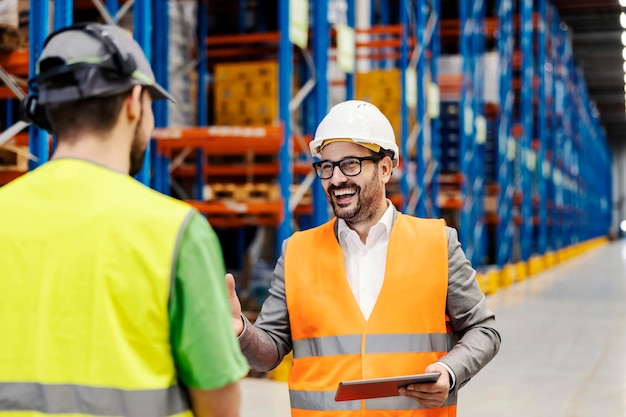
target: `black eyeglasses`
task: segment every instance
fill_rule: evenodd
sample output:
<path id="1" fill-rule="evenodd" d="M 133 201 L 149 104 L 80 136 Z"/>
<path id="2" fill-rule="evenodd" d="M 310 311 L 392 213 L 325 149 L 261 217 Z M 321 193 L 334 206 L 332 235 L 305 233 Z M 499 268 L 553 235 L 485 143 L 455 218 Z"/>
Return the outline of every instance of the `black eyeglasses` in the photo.
<path id="1" fill-rule="evenodd" d="M 332 161 L 326 160 L 313 163 L 312 165 L 318 177 L 323 180 L 330 179 L 333 175 L 335 166 L 338 166 L 341 172 L 346 176 L 352 177 L 360 174 L 362 167 L 362 161 L 380 161 L 383 157 L 379 155 L 372 155 L 374 156 L 360 157 L 347 157 L 337 161 Z"/>

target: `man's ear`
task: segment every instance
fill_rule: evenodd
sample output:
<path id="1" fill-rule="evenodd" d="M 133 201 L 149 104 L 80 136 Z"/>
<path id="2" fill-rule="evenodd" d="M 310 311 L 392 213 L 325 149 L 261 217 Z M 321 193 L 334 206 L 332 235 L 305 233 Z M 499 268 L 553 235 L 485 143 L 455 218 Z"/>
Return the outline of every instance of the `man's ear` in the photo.
<path id="1" fill-rule="evenodd" d="M 141 97 L 143 89 L 142 87 L 137 85 L 133 87 L 130 94 L 127 98 L 125 104 L 129 120 L 133 121 L 140 118 L 141 115 L 142 99 Z"/>
<path id="2" fill-rule="evenodd" d="M 380 160 L 379 163 L 379 167 L 381 171 L 381 177 L 384 183 L 387 183 L 390 179 L 392 174 L 393 168 L 393 162 L 390 157 L 386 156 Z"/>

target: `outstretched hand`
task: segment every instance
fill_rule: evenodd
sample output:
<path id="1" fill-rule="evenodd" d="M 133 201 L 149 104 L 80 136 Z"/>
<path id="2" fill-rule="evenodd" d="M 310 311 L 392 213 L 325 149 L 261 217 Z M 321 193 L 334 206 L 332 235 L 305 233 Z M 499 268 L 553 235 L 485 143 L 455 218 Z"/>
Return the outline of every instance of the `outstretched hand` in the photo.
<path id="1" fill-rule="evenodd" d="M 234 276 L 230 273 L 227 273 L 225 276 L 230 307 L 231 311 L 233 326 L 236 336 L 240 336 L 243 331 L 244 327 L 241 316 L 241 304 L 239 299 L 237 296 Z"/>
<path id="2" fill-rule="evenodd" d="M 441 374 L 436 382 L 428 383 L 412 384 L 405 388 L 401 388 L 399 392 L 401 396 L 405 396 L 414 400 L 426 407 L 441 407 L 447 400 L 450 387 L 450 377 L 448 371 L 442 365 L 435 363 L 426 367 L 424 373 L 438 372 Z"/>

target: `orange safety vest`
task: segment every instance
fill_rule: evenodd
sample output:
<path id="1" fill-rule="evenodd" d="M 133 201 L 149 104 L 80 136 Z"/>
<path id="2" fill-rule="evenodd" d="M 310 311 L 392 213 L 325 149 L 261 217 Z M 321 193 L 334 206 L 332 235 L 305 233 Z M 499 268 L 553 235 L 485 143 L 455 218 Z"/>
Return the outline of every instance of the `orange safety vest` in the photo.
<path id="1" fill-rule="evenodd" d="M 377 399 L 335 402 L 334 395 L 340 381 L 396 376 L 423 372 L 426 366 L 436 361 L 453 347 L 452 335 L 448 331 L 445 309 L 448 284 L 448 255 L 444 221 L 420 219 L 399 213 L 391 231 L 387 257 L 384 283 L 370 318 L 365 320 L 349 286 L 345 271 L 343 254 L 335 234 L 335 219 L 319 227 L 296 233 L 288 240 L 285 256 L 285 288 L 292 335 L 294 357 L 289 379 L 292 417 L 363 417 L 384 415 L 390 417 L 435 417 L 456 415 L 456 396 L 451 392 L 446 404 L 439 408 L 425 408 L 415 401 L 401 396 Z"/>

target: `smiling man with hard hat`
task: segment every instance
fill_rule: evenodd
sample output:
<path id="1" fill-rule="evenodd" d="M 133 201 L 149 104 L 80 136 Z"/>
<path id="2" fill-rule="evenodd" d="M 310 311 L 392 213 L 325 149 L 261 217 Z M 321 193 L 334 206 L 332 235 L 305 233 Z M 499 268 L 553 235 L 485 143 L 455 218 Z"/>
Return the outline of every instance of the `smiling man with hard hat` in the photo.
<path id="1" fill-rule="evenodd" d="M 126 417 L 211 416 L 239 417 L 239 381 L 249 370 L 233 333 L 224 275 L 225 270 L 219 241 L 203 216 L 184 203 L 153 191 L 130 177 L 140 169 L 154 124 L 152 100 L 172 97 L 157 84 L 146 57 L 130 35 L 118 27 L 91 23 L 74 26 L 53 33 L 46 41 L 38 65 L 38 73 L 29 83 L 35 94 L 24 102 L 25 118 L 55 134 L 59 143 L 50 161 L 0 189 L 0 416 L 117 416 Z"/>
<path id="2" fill-rule="evenodd" d="M 286 354 L 293 350 L 293 362 L 289 378 L 291 413 L 293 417 L 350 416 L 455 416 L 457 404 L 457 391 L 495 356 L 500 346 L 500 336 L 495 327 L 495 316 L 485 305 L 485 298 L 477 284 L 474 270 L 462 251 L 455 230 L 446 226 L 443 220 L 417 218 L 400 213 L 386 197 L 386 185 L 399 161 L 399 152 L 392 126 L 378 108 L 367 102 L 351 100 L 334 106 L 320 124 L 310 145 L 312 156 L 321 159 L 313 164 L 336 218 L 318 227 L 296 233 L 285 242 L 275 269 L 270 292 L 253 327 L 242 314 L 232 275 L 227 275 L 234 325 L 244 354 L 253 368 L 266 371 L 278 365 Z M 398 396 L 383 398 L 338 402 L 333 399 L 339 382 L 425 373 L 440 372 L 437 382 L 411 385 L 398 389 Z"/>

